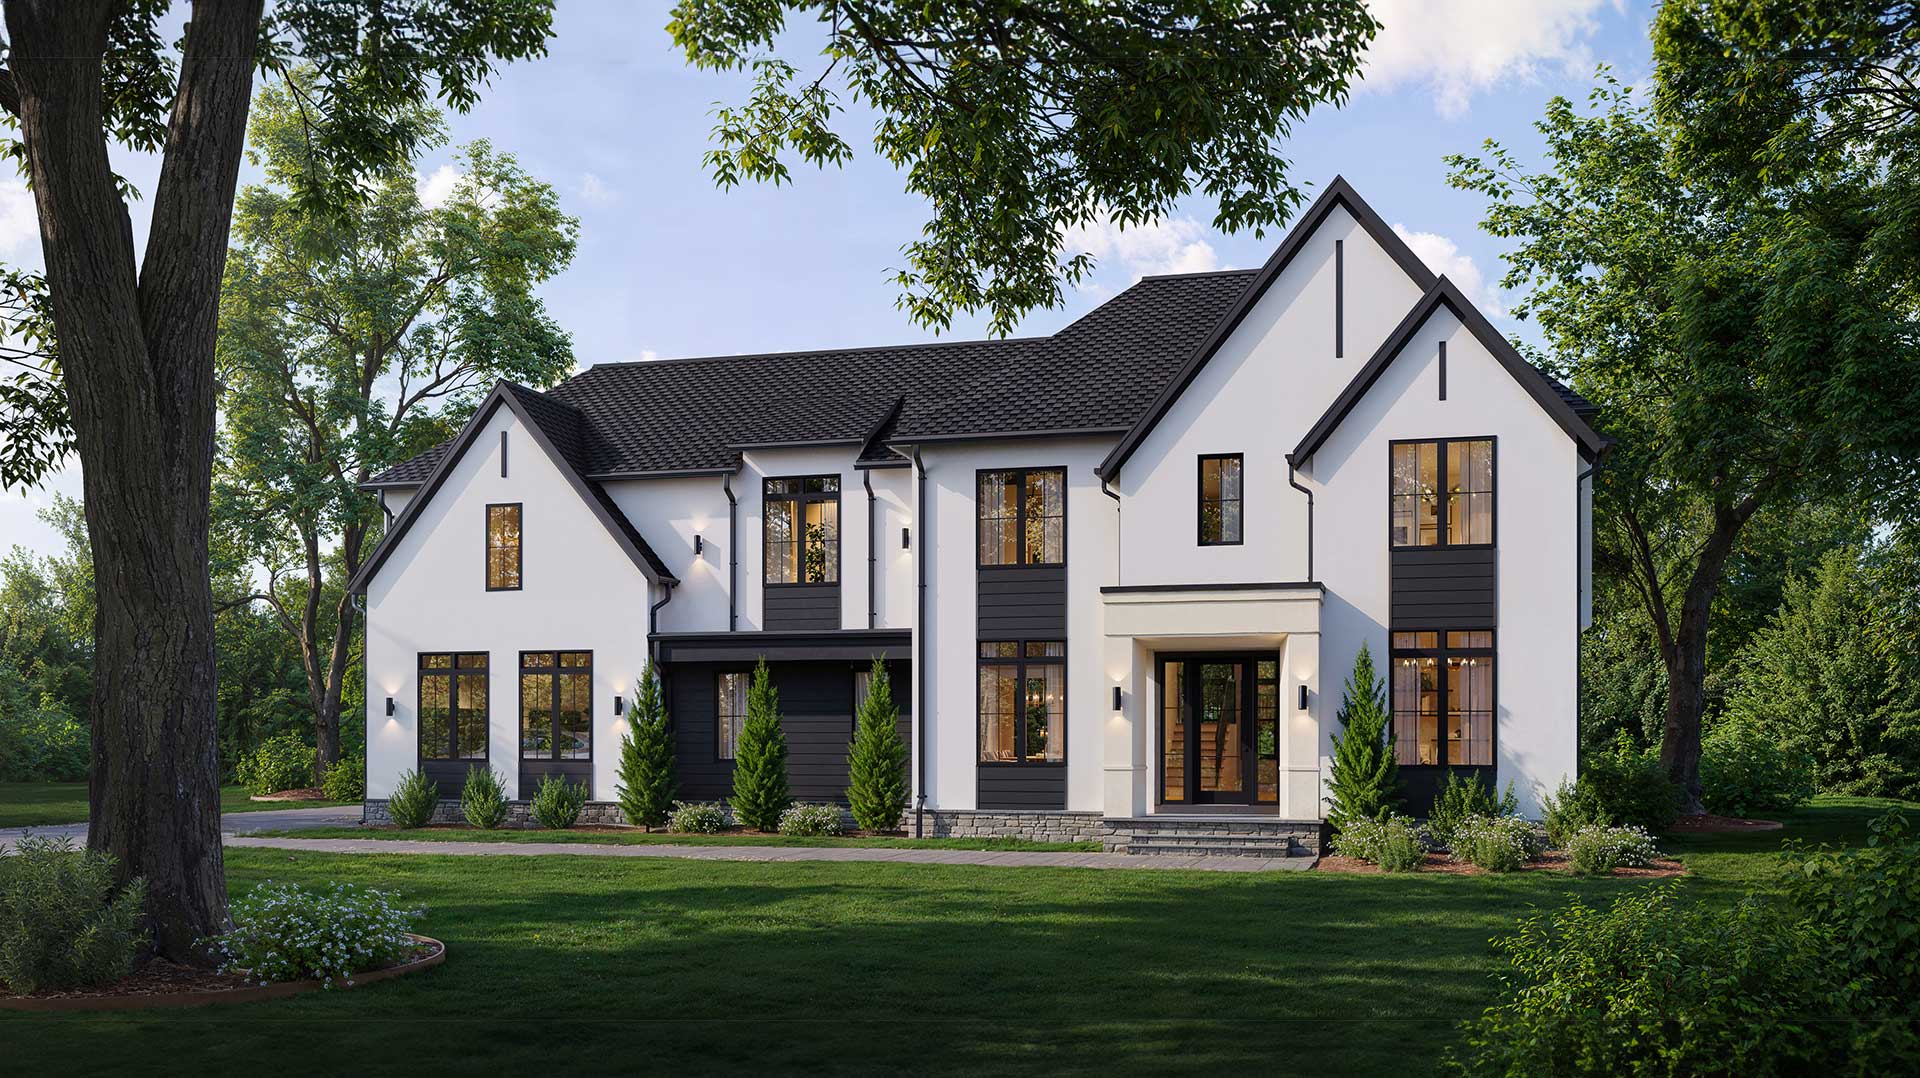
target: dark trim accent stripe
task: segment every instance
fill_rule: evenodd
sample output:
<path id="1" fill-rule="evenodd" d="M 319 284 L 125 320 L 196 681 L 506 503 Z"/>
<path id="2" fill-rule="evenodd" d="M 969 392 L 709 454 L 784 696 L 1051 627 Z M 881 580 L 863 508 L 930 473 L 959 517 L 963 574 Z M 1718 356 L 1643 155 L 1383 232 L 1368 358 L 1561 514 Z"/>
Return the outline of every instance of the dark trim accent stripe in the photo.
<path id="1" fill-rule="evenodd" d="M 1126 585 L 1102 586 L 1099 591 L 1103 594 L 1159 593 L 1165 592 L 1198 591 L 1308 590 L 1325 591 L 1324 584 L 1318 581 L 1198 583 Z"/>
<path id="2" fill-rule="evenodd" d="M 1335 318 L 1334 352 L 1335 358 L 1344 358 L 1344 240 L 1334 240 L 1335 264 Z"/>
<path id="3" fill-rule="evenodd" d="M 500 475 L 503 479 L 508 477 L 508 432 L 503 429 L 500 433 Z"/>
<path id="4" fill-rule="evenodd" d="M 1447 342 L 1443 340 L 1438 343 L 1438 400 L 1447 401 Z"/>

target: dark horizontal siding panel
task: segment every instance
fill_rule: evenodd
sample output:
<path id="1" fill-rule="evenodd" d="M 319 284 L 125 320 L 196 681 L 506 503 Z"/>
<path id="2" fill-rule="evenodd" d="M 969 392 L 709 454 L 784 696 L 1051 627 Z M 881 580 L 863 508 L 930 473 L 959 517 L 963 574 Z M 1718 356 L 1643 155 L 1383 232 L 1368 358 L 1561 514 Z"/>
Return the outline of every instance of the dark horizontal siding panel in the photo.
<path id="1" fill-rule="evenodd" d="M 1475 575 L 1469 576 L 1418 578 L 1396 577 L 1396 595 L 1428 593 L 1442 595 L 1459 592 L 1490 591 L 1494 580 L 1492 575 Z"/>
<path id="2" fill-rule="evenodd" d="M 1038 565 L 1034 566 L 980 566 L 977 570 L 981 585 L 996 584 L 1008 584 L 1023 588 L 1029 588 L 1051 582 L 1064 587 L 1066 579 L 1066 567 L 1062 565 Z"/>
<path id="3" fill-rule="evenodd" d="M 979 766 L 977 770 L 977 804 L 980 809 L 1064 809 L 1066 804 L 1066 768 L 1062 766 L 1015 766 L 1007 767 Z"/>
<path id="4" fill-rule="evenodd" d="M 1462 578 L 1491 578 L 1496 574 L 1493 565 L 1480 563 L 1417 563 L 1408 565 L 1395 564 L 1393 574 L 1398 578 L 1409 579 L 1440 580 Z"/>
<path id="5" fill-rule="evenodd" d="M 587 786 L 589 800 L 598 799 L 592 783 L 592 762 L 588 760 L 568 761 L 523 761 L 520 766 L 520 798 L 529 800 L 538 789 L 543 779 L 549 775 Z"/>
<path id="6" fill-rule="evenodd" d="M 456 799 L 460 796 L 470 767 L 488 768 L 489 760 L 424 760 L 420 762 L 420 772 L 438 787 L 440 797 Z"/>
<path id="7" fill-rule="evenodd" d="M 1405 566 L 1422 565 L 1471 565 L 1476 564 L 1493 565 L 1496 559 L 1497 549 L 1490 547 L 1460 548 L 1456 547 L 1420 547 L 1416 548 L 1392 548 L 1391 554 L 1397 570 Z"/>
<path id="8" fill-rule="evenodd" d="M 1497 551 L 1491 548 L 1416 548 L 1391 551 L 1390 621 L 1394 628 L 1495 628 L 1497 613 Z"/>
<path id="9" fill-rule="evenodd" d="M 979 636 L 983 639 L 1059 639 L 1064 637 L 1066 632 L 1065 614 L 1057 618 L 981 618 L 978 627 Z"/>
<path id="10" fill-rule="evenodd" d="M 980 567 L 977 571 L 977 632 L 981 638 L 1063 637 L 1066 630 L 1066 573 L 1064 565 L 1034 567 Z"/>
<path id="11" fill-rule="evenodd" d="M 1444 613 L 1404 613 L 1396 612 L 1392 615 L 1393 627 L 1397 629 L 1447 630 L 1470 629 L 1484 629 L 1493 624 L 1494 617 L 1491 612 L 1456 611 Z"/>
<path id="12" fill-rule="evenodd" d="M 768 586 L 763 593 L 763 624 L 767 631 L 827 629 L 839 628 L 841 619 L 840 585 Z"/>

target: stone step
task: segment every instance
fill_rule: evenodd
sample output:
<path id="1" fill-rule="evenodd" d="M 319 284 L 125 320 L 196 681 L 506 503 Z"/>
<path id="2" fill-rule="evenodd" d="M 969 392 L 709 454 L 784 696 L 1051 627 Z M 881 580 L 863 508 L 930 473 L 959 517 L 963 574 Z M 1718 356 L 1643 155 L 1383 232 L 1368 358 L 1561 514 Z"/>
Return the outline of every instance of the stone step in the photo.
<path id="1" fill-rule="evenodd" d="M 1128 836 L 1123 840 L 1129 844 L 1181 846 L 1189 845 L 1261 847 L 1268 846 L 1292 846 L 1296 841 L 1290 836 L 1249 836 L 1243 835 L 1227 836 L 1148 834 Z"/>
<path id="2" fill-rule="evenodd" d="M 1232 856 L 1258 858 L 1283 858 L 1306 855 L 1305 850 L 1297 851 L 1291 844 L 1273 843 L 1257 845 L 1168 845 L 1153 843 L 1130 843 L 1120 848 L 1131 855 L 1150 856 Z"/>

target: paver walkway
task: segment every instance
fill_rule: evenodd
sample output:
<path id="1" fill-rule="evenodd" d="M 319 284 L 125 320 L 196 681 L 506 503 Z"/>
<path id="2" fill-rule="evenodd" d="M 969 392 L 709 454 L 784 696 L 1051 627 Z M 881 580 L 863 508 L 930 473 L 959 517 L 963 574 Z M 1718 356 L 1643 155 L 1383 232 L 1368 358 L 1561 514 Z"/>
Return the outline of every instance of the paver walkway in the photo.
<path id="1" fill-rule="evenodd" d="M 1196 856 L 1132 855 L 1117 853 L 972 850 L 921 848 L 620 845 L 609 844 L 477 842 L 370 839 L 257 837 L 227 834 L 225 845 L 244 848 L 268 848 L 351 854 L 423 854 L 469 856 L 527 856 L 558 855 L 766 862 L 820 861 L 841 862 L 876 862 L 1014 867 L 1057 867 L 1244 872 L 1300 871 L 1312 867 L 1315 857 L 1265 858 L 1226 856 Z"/>

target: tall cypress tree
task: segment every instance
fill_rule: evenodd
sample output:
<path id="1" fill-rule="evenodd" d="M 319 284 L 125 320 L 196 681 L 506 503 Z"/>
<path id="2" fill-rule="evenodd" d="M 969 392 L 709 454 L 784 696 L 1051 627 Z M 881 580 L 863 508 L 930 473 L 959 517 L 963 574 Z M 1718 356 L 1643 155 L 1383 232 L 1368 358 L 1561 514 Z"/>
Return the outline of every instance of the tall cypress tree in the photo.
<path id="1" fill-rule="evenodd" d="M 675 757 L 657 672 L 650 660 L 646 666 L 636 690 L 629 731 L 623 739 L 619 767 L 618 799 L 629 823 L 650 828 L 665 823 L 671 811 L 675 788 Z"/>
<path id="2" fill-rule="evenodd" d="M 906 779 L 907 747 L 899 735 L 897 710 L 891 696 L 890 681 L 883 663 L 876 658 L 871 669 L 867 697 L 861 704 L 855 738 L 849 753 L 847 798 L 857 825 L 870 832 L 891 830 L 898 827 L 910 797 Z"/>
<path id="3" fill-rule="evenodd" d="M 1342 730 L 1335 732 L 1328 819 L 1336 831 L 1359 819 L 1377 819 L 1390 812 L 1397 803 L 1397 765 L 1387 739 L 1389 716 L 1383 680 L 1377 678 L 1369 648 L 1363 644 L 1343 691 L 1343 700 L 1337 715 Z"/>
<path id="4" fill-rule="evenodd" d="M 748 713 L 736 749 L 731 806 L 743 825 L 770 832 L 777 829 L 781 814 L 792 804 L 787 775 L 788 745 L 782 728 L 777 692 L 772 685 L 768 669 L 763 658 L 756 667 L 748 696 Z"/>

